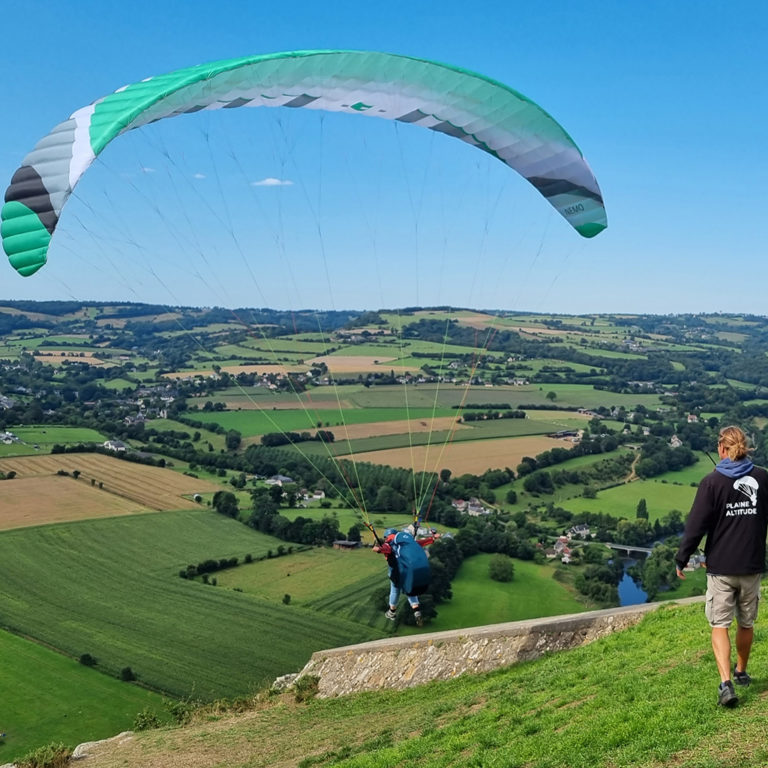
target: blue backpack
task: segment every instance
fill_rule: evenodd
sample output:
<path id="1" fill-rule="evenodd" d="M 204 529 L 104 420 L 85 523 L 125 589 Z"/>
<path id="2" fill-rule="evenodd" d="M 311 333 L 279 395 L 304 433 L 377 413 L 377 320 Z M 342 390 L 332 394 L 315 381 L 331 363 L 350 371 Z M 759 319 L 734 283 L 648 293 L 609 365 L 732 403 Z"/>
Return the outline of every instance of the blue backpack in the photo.
<path id="1" fill-rule="evenodd" d="M 429 586 L 431 579 L 431 572 L 429 562 L 424 548 L 418 544 L 410 533 L 401 531 L 397 533 L 391 544 L 396 559 L 399 578 L 397 583 L 404 593 L 409 596 L 413 596 L 423 594 Z"/>

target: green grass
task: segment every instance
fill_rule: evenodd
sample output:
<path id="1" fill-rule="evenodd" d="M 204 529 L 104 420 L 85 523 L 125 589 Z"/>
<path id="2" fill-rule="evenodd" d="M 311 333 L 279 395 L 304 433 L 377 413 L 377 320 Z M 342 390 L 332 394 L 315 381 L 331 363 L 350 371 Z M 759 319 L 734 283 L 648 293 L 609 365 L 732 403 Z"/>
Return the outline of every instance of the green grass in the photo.
<path id="1" fill-rule="evenodd" d="M 291 604 L 301 605 L 317 599 L 322 600 L 325 593 L 347 588 L 363 577 L 377 575 L 383 583 L 386 579 L 386 565 L 382 556 L 372 552 L 367 546 L 351 551 L 316 548 L 247 565 L 220 573 L 218 579 L 220 585 L 229 588 L 240 588 L 244 591 L 274 602 L 281 602 L 284 594 L 291 594 Z"/>
<path id="2" fill-rule="evenodd" d="M 88 428 L 42 425 L 44 426 L 27 426 L 11 427 L 10 431 L 18 437 L 21 442 L 15 442 L 9 445 L 0 444 L 0 456 L 9 456 L 28 455 L 40 453 L 49 453 L 54 444 L 101 443 L 108 439 L 95 430 Z M 39 448 L 35 449 L 36 444 Z"/>
<path id="3" fill-rule="evenodd" d="M 201 412 L 189 414 L 191 419 L 206 423 L 217 423 L 227 430 L 234 429 L 238 431 L 245 437 L 283 431 L 314 431 L 319 423 L 332 431 L 334 427 L 341 427 L 342 419 L 337 409 L 306 410 L 286 410 L 223 411 L 219 412 Z M 398 408 L 343 409 L 343 422 L 347 424 L 362 424 L 383 421 L 393 421 L 409 418 L 425 420 L 433 416 L 446 416 L 455 415 L 455 411 L 439 408 L 437 412 L 424 408 L 404 409 L 402 405 Z"/>
<path id="4" fill-rule="evenodd" d="M 216 451 L 218 451 L 225 448 L 225 436 L 203 428 L 199 428 L 191 427 L 181 422 L 176 421 L 172 419 L 152 419 L 145 422 L 146 429 L 154 429 L 160 432 L 167 431 L 185 432 L 189 435 L 190 442 L 196 432 L 200 432 L 200 439 L 194 444 L 197 450 L 205 450 L 205 442 L 210 442 Z"/>
<path id="5" fill-rule="evenodd" d="M 121 731 L 132 729 L 136 714 L 148 707 L 159 712 L 162 708 L 162 697 L 156 693 L 86 667 L 76 661 L 30 641 L 0 630 L 0 658 L 4 661 L 0 679 L 0 732 L 6 732 L 5 744 L 0 743 L 0 761 L 10 762 L 34 748 L 53 742 L 62 742 L 73 746 L 81 742 L 110 737 Z"/>
<path id="6" fill-rule="evenodd" d="M 300 668 L 315 650 L 376 637 L 374 630 L 292 606 L 277 605 L 257 597 L 181 579 L 177 572 L 188 564 L 211 558 L 259 556 L 283 543 L 206 510 L 166 513 L 15 530 L 0 534 L 0 576 L 3 584 L 2 625 L 59 649 L 74 657 L 87 652 L 98 658 L 103 669 L 113 674 L 130 665 L 143 683 L 178 696 L 194 694 L 200 698 L 241 695 L 283 673 Z"/>
<path id="7" fill-rule="evenodd" d="M 465 560 L 452 584 L 453 597 L 450 602 L 439 605 L 437 618 L 430 623 L 429 629 L 435 631 L 536 618 L 546 616 L 581 612 L 588 609 L 564 585 L 553 578 L 555 570 L 552 565 L 537 565 L 531 561 L 513 560 L 515 572 L 513 581 L 506 583 L 492 581 L 488 575 L 488 568 L 492 555 L 478 554 Z"/>
<path id="8" fill-rule="evenodd" d="M 346 768 L 386 768 L 397 765 L 421 768 L 659 768 L 674 766 L 689 768 L 763 768 L 768 762 L 768 747 L 765 740 L 765 699 L 768 687 L 765 665 L 754 659 L 752 687 L 740 692 L 743 700 L 737 710 L 722 710 L 715 705 L 718 678 L 710 649 L 709 630 L 701 605 L 663 607 L 645 617 L 638 625 L 573 650 L 560 652 L 483 675 L 467 675 L 402 691 L 377 691 L 298 705 L 284 698 L 239 716 L 213 722 L 206 717 L 190 728 L 139 733 L 135 752 L 146 764 L 163 765 L 170 760 L 189 765 L 204 747 L 206 763 L 236 768 L 260 768 L 276 764 Z M 768 642 L 765 628 L 756 628 L 755 650 Z M 100 762 L 98 766 L 120 766 L 120 751 L 114 751 L 111 762 Z"/>
<path id="9" fill-rule="evenodd" d="M 615 517 L 622 517 L 635 520 L 638 501 L 642 498 L 646 499 L 650 523 L 674 510 L 681 511 L 685 520 L 697 490 L 689 485 L 677 485 L 654 480 L 630 483 L 599 491 L 596 499 L 587 499 L 582 497 L 561 501 L 561 505 L 573 512 L 589 511 L 609 514 Z M 545 502 L 547 497 L 540 497 Z"/>

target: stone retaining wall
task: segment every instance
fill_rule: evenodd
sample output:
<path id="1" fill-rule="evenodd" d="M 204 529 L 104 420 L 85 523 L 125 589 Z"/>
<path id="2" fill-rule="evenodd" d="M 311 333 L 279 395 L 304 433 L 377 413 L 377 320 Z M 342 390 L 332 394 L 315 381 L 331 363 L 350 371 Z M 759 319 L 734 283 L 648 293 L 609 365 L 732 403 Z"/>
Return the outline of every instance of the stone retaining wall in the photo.
<path id="1" fill-rule="evenodd" d="M 574 648 L 636 624 L 643 616 L 666 602 L 618 608 L 413 636 L 392 638 L 316 652 L 298 676 L 314 675 L 319 678 L 319 697 L 330 697 L 368 690 L 401 689 L 440 679 L 449 679 L 465 673 L 481 673 L 521 661 L 534 659 L 546 653 Z M 679 605 L 703 601 L 703 596 L 673 601 Z"/>

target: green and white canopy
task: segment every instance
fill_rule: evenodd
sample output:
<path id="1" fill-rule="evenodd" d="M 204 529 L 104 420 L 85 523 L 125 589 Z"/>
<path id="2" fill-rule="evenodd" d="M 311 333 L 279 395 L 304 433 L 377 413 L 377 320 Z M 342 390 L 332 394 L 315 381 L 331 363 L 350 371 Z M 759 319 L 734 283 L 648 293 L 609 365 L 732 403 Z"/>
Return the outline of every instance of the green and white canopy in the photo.
<path id="1" fill-rule="evenodd" d="M 532 101 L 499 82 L 452 66 L 404 56 L 376 52 L 348 51 L 298 51 L 225 60 L 179 70 L 126 86 L 75 112 L 39 141 L 12 178 L 1 214 L 3 247 L 16 271 L 29 276 L 45 264 L 50 241 L 69 195 L 97 155 L 118 135 L 164 118 L 206 110 L 264 106 L 315 109 L 377 117 L 418 125 L 456 138 L 488 152 L 525 177 L 582 236 L 592 237 L 608 226 L 599 185 L 579 149 L 561 125 Z"/>

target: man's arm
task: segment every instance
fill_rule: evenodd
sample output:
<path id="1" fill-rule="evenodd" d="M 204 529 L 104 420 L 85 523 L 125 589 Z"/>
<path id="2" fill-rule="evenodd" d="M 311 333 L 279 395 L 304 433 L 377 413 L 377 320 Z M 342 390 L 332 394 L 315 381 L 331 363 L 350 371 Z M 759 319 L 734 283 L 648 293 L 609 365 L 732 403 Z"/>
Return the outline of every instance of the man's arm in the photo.
<path id="1" fill-rule="evenodd" d="M 677 568 L 677 575 L 681 578 L 685 578 L 682 572 L 688 562 L 690 557 L 699 545 L 702 539 L 711 527 L 715 513 L 711 490 L 707 481 L 702 481 L 697 491 L 693 505 L 686 521 L 685 528 L 675 560 Z"/>

